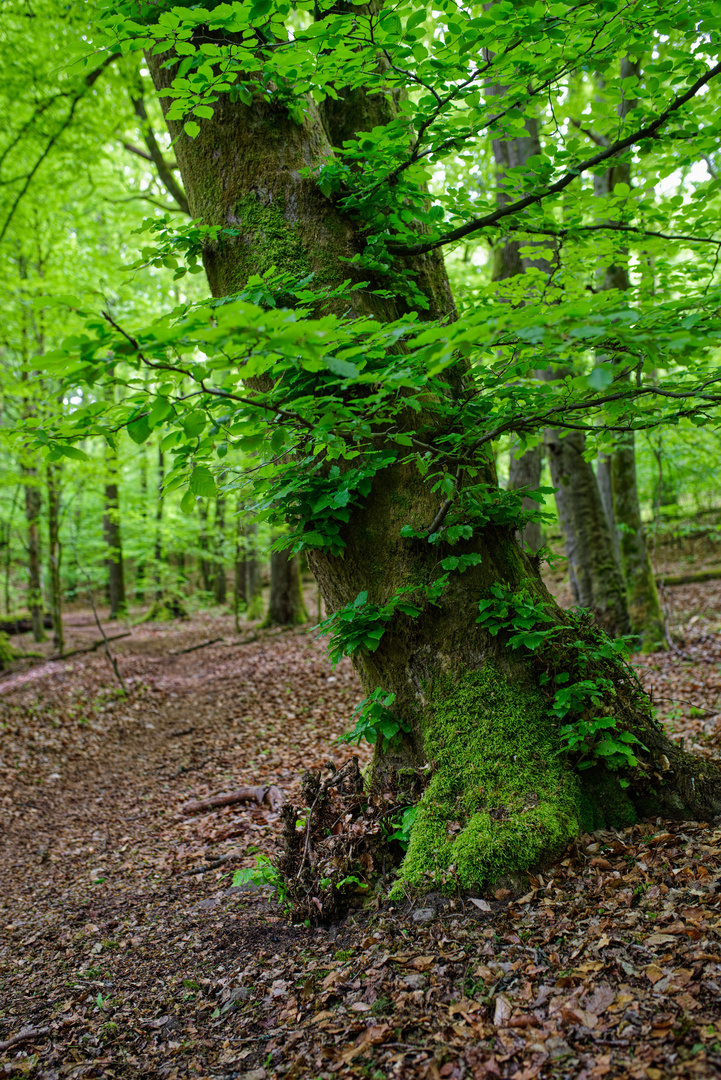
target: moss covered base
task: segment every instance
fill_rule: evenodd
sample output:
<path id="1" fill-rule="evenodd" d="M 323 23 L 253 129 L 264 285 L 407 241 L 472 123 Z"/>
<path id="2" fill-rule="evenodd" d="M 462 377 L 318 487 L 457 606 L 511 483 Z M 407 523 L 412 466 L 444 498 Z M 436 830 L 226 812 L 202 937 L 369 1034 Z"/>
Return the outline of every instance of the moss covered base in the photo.
<path id="1" fill-rule="evenodd" d="M 539 691 L 533 686 L 510 681 L 505 674 L 488 662 L 482 671 L 467 670 L 457 680 L 439 679 L 432 690 L 425 741 L 425 754 L 433 775 L 419 803 L 409 846 L 399 874 L 396 893 L 408 886 L 417 890 L 441 889 L 447 892 L 489 886 L 503 878 L 514 877 L 552 861 L 581 830 L 592 827 L 588 798 L 584 796 L 577 776 L 560 752 L 557 720 L 549 716 Z"/>

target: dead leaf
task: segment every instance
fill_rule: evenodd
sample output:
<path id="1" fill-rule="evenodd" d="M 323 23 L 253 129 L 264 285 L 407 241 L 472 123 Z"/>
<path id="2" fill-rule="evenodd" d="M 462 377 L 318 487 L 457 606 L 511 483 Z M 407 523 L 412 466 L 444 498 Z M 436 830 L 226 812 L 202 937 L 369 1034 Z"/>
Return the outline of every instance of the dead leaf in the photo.
<path id="1" fill-rule="evenodd" d="M 493 911 L 489 903 L 481 898 L 475 898 L 469 897 L 470 902 L 478 909 L 485 912 Z"/>
<path id="2" fill-rule="evenodd" d="M 646 968 L 645 972 L 646 976 L 653 985 L 663 977 L 663 970 L 657 965 L 652 963 Z"/>
<path id="3" fill-rule="evenodd" d="M 513 1008 L 510 999 L 504 994 L 500 994 L 496 996 L 495 1002 L 493 1023 L 497 1027 L 505 1025 L 512 1014 Z"/>

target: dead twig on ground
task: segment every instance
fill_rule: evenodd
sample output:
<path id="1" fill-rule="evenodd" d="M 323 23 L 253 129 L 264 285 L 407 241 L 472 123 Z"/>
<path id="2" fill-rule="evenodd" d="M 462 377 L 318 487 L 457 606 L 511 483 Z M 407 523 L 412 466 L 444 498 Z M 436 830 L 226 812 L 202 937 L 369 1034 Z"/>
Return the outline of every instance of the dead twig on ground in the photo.
<path id="1" fill-rule="evenodd" d="M 23 1029 L 15 1035 L 4 1041 L 0 1042 L 0 1053 L 26 1042 L 49 1035 L 51 1029 L 49 1027 L 35 1028 L 28 1027 Z"/>
<path id="2" fill-rule="evenodd" d="M 208 641 L 171 652 L 170 656 L 178 656 L 211 646 L 220 642 L 224 642 L 224 638 L 218 637 Z"/>
<path id="3" fill-rule="evenodd" d="M 259 805 L 266 803 L 274 812 L 285 804 L 285 796 L 281 789 L 274 785 L 269 786 L 245 787 L 230 793 L 217 795 L 204 800 L 196 800 L 185 803 L 182 808 L 182 814 L 190 815 L 220 808 L 242 802 L 255 802 Z"/>

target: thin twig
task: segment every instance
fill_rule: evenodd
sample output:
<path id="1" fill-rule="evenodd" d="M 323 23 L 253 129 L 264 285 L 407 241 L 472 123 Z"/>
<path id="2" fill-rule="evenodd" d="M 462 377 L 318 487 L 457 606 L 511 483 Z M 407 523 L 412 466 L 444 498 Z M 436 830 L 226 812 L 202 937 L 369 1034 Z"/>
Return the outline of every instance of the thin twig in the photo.
<path id="1" fill-rule="evenodd" d="M 40 1028 L 26 1028 L 22 1030 L 15 1035 L 0 1043 L 0 1053 L 5 1052 L 6 1050 L 37 1038 L 43 1037 L 49 1034 L 51 1029 L 48 1027 Z"/>

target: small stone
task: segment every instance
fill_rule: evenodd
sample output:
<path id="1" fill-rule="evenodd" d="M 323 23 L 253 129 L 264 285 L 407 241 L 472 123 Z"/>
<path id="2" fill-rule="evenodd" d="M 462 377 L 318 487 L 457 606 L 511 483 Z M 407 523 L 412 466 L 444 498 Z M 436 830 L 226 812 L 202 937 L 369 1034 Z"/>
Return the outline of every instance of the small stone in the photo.
<path id="1" fill-rule="evenodd" d="M 212 897 L 203 900 L 194 906 L 193 911 L 200 910 L 204 910 L 211 909 L 217 906 L 219 902 L 217 898 Z"/>
<path id="2" fill-rule="evenodd" d="M 412 921 L 417 924 L 426 924 L 432 922 L 435 917 L 435 908 L 420 908 L 413 912 Z"/>
<path id="3" fill-rule="evenodd" d="M 238 987 L 231 990 L 228 1000 L 232 1002 L 239 1000 L 248 1000 L 251 996 L 251 992 L 249 988 L 242 986 L 244 987 Z"/>
<path id="4" fill-rule="evenodd" d="M 427 980 L 422 974 L 417 973 L 413 973 L 404 977 L 403 980 L 404 985 L 413 990 L 420 990 L 425 988 Z"/>

